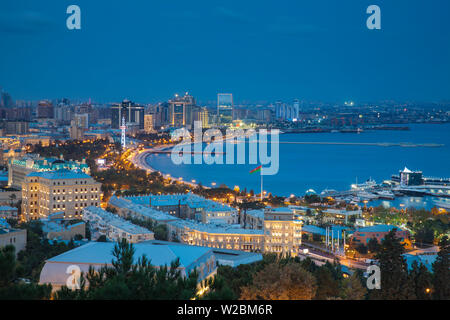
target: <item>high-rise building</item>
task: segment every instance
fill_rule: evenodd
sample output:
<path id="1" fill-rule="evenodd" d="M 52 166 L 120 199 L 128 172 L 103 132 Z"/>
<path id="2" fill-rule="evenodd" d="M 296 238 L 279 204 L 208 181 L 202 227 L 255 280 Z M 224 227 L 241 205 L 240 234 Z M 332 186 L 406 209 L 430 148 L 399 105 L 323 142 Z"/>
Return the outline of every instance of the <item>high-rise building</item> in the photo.
<path id="1" fill-rule="evenodd" d="M 32 172 L 27 175 L 22 185 L 22 213 L 27 220 L 33 219 L 46 218 L 52 213 L 63 212 L 66 218 L 80 219 L 84 208 L 91 206 L 99 206 L 101 201 L 101 183 L 96 182 L 92 177 L 80 171 L 74 171 L 63 169 L 63 170 L 40 172 Z"/>
<path id="2" fill-rule="evenodd" d="M 200 121 L 202 125 L 202 128 L 208 128 L 209 126 L 209 115 L 208 111 L 206 107 L 202 107 L 204 108 L 196 108 L 193 114 L 193 120 L 196 121 Z"/>
<path id="3" fill-rule="evenodd" d="M 174 127 L 184 127 L 191 128 L 193 124 L 193 117 L 192 113 L 195 105 L 195 98 L 187 93 L 183 96 L 176 95 L 173 99 L 169 100 L 169 124 Z"/>
<path id="4" fill-rule="evenodd" d="M 122 117 L 126 117 L 125 118 L 126 123 L 131 125 L 136 126 L 140 129 L 144 129 L 144 114 L 145 108 L 132 102 L 128 100 L 123 100 L 123 102 L 119 104 L 112 105 L 111 110 L 111 125 L 113 129 L 119 129 L 121 125 Z"/>
<path id="5" fill-rule="evenodd" d="M 294 99 L 293 108 L 294 109 L 293 111 L 294 113 L 292 118 L 296 121 L 300 120 L 300 101 L 298 99 Z"/>
<path id="6" fill-rule="evenodd" d="M 80 114 L 75 114 L 74 117 L 75 124 L 76 126 L 84 129 L 88 129 L 89 127 L 89 114 L 87 113 L 84 113 Z"/>
<path id="7" fill-rule="evenodd" d="M 219 125 L 226 125 L 231 123 L 233 119 L 233 98 L 232 94 L 228 93 L 219 93 L 217 96 L 217 121 Z"/>
<path id="8" fill-rule="evenodd" d="M 10 108 L 15 107 L 15 104 L 11 96 L 6 92 L 0 91 L 0 107 L 5 108 Z"/>
<path id="9" fill-rule="evenodd" d="M 54 116 L 54 111 L 53 104 L 49 101 L 43 100 L 39 102 L 37 109 L 37 118 L 43 119 L 52 119 Z"/>
<path id="10" fill-rule="evenodd" d="M 144 130 L 146 134 L 154 132 L 154 119 L 153 114 L 145 114 L 144 117 Z"/>

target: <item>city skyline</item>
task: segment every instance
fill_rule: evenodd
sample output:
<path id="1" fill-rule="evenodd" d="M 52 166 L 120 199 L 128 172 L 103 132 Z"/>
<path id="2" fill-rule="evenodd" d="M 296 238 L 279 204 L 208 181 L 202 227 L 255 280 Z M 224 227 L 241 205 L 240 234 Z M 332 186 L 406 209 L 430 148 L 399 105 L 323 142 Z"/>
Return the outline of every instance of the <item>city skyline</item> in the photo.
<path id="1" fill-rule="evenodd" d="M 191 92 L 201 101 L 213 101 L 218 92 L 232 92 L 237 101 L 274 101 L 284 97 L 288 101 L 296 98 L 324 101 L 368 101 L 391 100 L 435 101 L 448 100 L 450 65 L 447 58 L 450 52 L 450 45 L 447 40 L 450 34 L 449 3 L 440 0 L 430 5 L 416 1 L 378 2 L 382 15 L 382 30 L 368 30 L 366 25 L 368 1 L 351 1 L 339 4 L 324 0 L 311 4 L 239 3 L 235 1 L 213 4 L 202 1 L 187 4 L 180 2 L 173 4 L 149 3 L 126 7 L 111 3 L 105 4 L 77 1 L 81 9 L 82 30 L 67 30 L 65 23 L 68 0 L 57 4 L 21 2 L 1 3 L 0 32 L 9 49 L 0 52 L 0 83 L 15 99 L 36 100 L 46 97 L 71 97 L 75 99 L 92 99 L 100 102 L 121 101 L 125 96 L 137 101 L 153 102 L 168 99 L 175 92 Z"/>

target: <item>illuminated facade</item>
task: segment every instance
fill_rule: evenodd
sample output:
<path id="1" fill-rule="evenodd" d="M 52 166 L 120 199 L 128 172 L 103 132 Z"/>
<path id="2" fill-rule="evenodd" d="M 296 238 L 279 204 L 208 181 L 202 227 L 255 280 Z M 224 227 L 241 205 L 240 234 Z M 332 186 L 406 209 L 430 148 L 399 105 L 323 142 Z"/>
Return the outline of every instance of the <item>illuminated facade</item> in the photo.
<path id="1" fill-rule="evenodd" d="M 219 125 L 224 125 L 231 124 L 233 119 L 233 98 L 232 94 L 228 93 L 219 93 L 217 96 L 217 121 Z"/>
<path id="2" fill-rule="evenodd" d="M 296 218 L 294 211 L 288 208 L 272 208 L 264 210 L 264 253 L 275 253 L 284 256 L 289 254 L 292 256 L 296 256 L 301 244 L 302 222 Z"/>
<path id="3" fill-rule="evenodd" d="M 90 206 L 99 206 L 101 201 L 101 183 L 96 182 L 93 178 L 83 172 L 66 170 L 57 170 L 59 171 L 35 172 L 30 173 L 26 176 L 22 186 L 22 214 L 26 220 L 44 218 L 55 212 L 64 212 L 66 218 L 81 218 L 83 208 Z"/>

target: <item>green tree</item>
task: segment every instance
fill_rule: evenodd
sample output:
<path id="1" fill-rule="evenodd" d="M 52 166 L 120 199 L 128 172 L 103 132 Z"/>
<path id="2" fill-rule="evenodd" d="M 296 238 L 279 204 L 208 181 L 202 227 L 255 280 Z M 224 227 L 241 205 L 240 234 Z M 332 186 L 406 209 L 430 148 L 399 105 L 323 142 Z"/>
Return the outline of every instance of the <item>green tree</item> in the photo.
<path id="1" fill-rule="evenodd" d="M 433 295 L 435 299 L 442 300 L 450 300 L 450 260 L 449 262 L 450 254 L 450 242 L 447 236 L 444 236 L 439 243 L 440 249 L 436 260 L 433 264 L 433 270 L 434 274 L 433 281 Z"/>
<path id="2" fill-rule="evenodd" d="M 432 290 L 432 275 L 426 267 L 422 264 L 418 265 L 417 261 L 414 261 L 411 267 L 410 276 L 411 280 L 414 284 L 416 298 L 420 300 L 430 300 L 432 296 L 431 294 Z"/>
<path id="3" fill-rule="evenodd" d="M 373 239 L 370 239 L 367 245 L 367 248 L 370 253 L 375 253 L 379 250 L 379 246 L 380 247 L 377 239 L 375 238 L 371 238 Z"/>
<path id="4" fill-rule="evenodd" d="M 323 300 L 335 298 L 339 296 L 340 290 L 340 276 L 338 280 L 336 271 L 331 264 L 328 262 L 322 266 L 318 268 L 314 274 L 317 280 L 317 289 L 315 299 L 319 300 Z"/>
<path id="5" fill-rule="evenodd" d="M 408 276 L 407 264 L 405 258 L 402 256 L 405 251 L 404 246 L 396 236 L 397 229 L 393 228 L 385 237 L 380 246 L 375 258 L 378 259 L 381 273 L 381 289 L 371 291 L 371 298 L 375 299 L 398 300 L 415 299 L 414 289 L 414 285 Z"/>
<path id="6" fill-rule="evenodd" d="M 363 286 L 360 275 L 356 272 L 354 272 L 350 277 L 343 280 L 342 283 L 341 298 L 345 300 L 364 300 L 367 293 L 367 289 Z"/>
<path id="7" fill-rule="evenodd" d="M 24 300 L 45 299 L 49 299 L 52 289 L 50 285 L 43 285 L 19 283 L 17 281 L 17 265 L 14 246 L 9 245 L 0 249 L 0 300 Z"/>
<path id="8" fill-rule="evenodd" d="M 314 297 L 316 289 L 315 279 L 313 275 L 304 269 L 297 263 L 288 263 L 284 266 L 277 263 L 270 263 L 254 275 L 252 284 L 243 288 L 242 289 L 241 299 L 246 300 L 262 299 L 267 300 L 310 300 Z"/>
<path id="9" fill-rule="evenodd" d="M 185 300 L 197 297 L 197 283 L 198 275 L 195 271 L 184 277 L 179 270 L 180 264 L 179 258 L 172 262 L 170 266 L 162 266 L 158 268 L 152 266 L 150 262 L 145 255 L 134 261 L 135 247 L 124 239 L 115 245 L 112 253 L 114 257 L 112 261 L 112 266 L 104 266 L 97 270 L 90 266 L 88 274 L 81 274 L 80 289 L 72 291 L 64 286 L 55 295 L 55 299 L 106 300 L 113 300 L 117 299 L 126 300 L 156 300 L 160 299 L 167 300 Z M 88 282 L 89 286 L 85 287 Z"/>

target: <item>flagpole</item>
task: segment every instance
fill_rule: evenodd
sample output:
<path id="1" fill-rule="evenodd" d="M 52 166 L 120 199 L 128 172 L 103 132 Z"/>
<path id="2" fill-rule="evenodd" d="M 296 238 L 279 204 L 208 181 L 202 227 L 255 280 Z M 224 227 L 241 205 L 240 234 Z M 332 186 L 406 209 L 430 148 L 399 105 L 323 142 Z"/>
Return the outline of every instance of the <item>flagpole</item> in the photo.
<path id="1" fill-rule="evenodd" d="M 260 169 L 261 183 L 261 203 L 263 200 L 263 181 L 262 168 Z"/>

